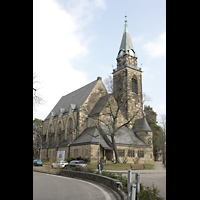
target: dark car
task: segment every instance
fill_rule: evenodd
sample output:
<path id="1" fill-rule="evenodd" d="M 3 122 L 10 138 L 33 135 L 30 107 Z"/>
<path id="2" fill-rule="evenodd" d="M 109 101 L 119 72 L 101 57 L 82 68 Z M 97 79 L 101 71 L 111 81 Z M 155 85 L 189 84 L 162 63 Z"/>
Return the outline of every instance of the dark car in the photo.
<path id="1" fill-rule="evenodd" d="M 43 162 L 39 159 L 35 159 L 34 161 L 33 159 L 33 165 L 38 166 L 43 166 Z"/>
<path id="2" fill-rule="evenodd" d="M 81 160 L 74 160 L 70 162 L 67 167 L 76 167 L 77 166 L 88 167 L 87 163 L 85 161 Z"/>

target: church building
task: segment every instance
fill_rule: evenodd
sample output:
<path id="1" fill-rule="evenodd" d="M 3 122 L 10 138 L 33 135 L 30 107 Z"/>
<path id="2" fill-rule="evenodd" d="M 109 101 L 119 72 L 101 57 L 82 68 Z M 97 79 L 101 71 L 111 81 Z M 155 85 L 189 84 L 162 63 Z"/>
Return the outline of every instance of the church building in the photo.
<path id="1" fill-rule="evenodd" d="M 142 70 L 137 65 L 137 57 L 128 31 L 127 20 L 125 20 L 125 27 L 117 57 L 117 67 L 113 71 L 113 93 L 109 95 L 100 77 L 84 86 L 66 95 L 61 97 L 59 101 L 43 121 L 42 126 L 42 150 L 39 143 L 34 154 L 35 158 L 39 158 L 41 152 L 42 160 L 50 160 L 54 161 L 58 158 L 65 159 L 69 157 L 85 157 L 97 163 L 100 158 L 102 162 L 115 162 L 116 158 L 114 148 L 116 148 L 120 162 L 137 163 L 154 163 L 152 138 L 153 134 L 144 116 L 143 111 L 142 84 Z"/>

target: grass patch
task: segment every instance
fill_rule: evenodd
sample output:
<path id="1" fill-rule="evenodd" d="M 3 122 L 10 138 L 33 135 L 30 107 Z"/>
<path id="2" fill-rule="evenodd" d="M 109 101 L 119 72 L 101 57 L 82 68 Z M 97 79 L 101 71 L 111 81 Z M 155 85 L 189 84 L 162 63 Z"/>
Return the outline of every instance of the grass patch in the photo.
<path id="1" fill-rule="evenodd" d="M 43 165 L 50 165 L 54 162 L 52 161 L 45 161 L 44 160 Z"/>
<path id="2" fill-rule="evenodd" d="M 154 164 L 145 164 L 145 169 L 154 169 Z"/>
<path id="3" fill-rule="evenodd" d="M 131 169 L 131 164 L 129 163 L 116 163 L 118 164 L 110 163 L 103 163 L 103 170 L 126 170 Z M 135 165 L 132 165 L 132 170 L 136 170 L 149 169 L 154 169 L 154 164 L 143 164 L 145 165 L 136 166 L 138 165 L 133 166 Z M 95 169 L 97 169 L 97 163 L 92 163 L 88 164 L 90 168 Z"/>

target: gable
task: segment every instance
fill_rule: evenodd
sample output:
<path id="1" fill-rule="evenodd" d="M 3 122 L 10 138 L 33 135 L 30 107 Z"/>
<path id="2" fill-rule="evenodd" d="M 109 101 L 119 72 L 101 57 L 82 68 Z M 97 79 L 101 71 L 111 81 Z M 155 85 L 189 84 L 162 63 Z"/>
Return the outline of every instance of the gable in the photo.
<path id="1" fill-rule="evenodd" d="M 58 102 L 45 119 L 46 120 L 50 118 L 50 115 L 53 111 L 54 116 L 58 115 L 61 108 L 64 109 L 63 112 L 64 113 L 68 112 L 71 105 L 72 103 L 73 105 L 74 109 L 76 104 L 76 108 L 80 107 L 85 101 L 91 92 L 93 88 L 94 88 L 98 81 L 99 80 L 96 80 L 92 82 L 70 93 L 62 97 L 61 98 Z"/>
<path id="2" fill-rule="evenodd" d="M 103 137 L 101 133 L 100 134 L 100 139 L 99 136 L 99 131 L 97 127 L 95 126 L 91 127 L 89 127 L 84 130 L 70 145 L 71 146 L 85 145 L 90 144 L 96 144 L 98 145 L 100 141 L 101 146 L 105 149 L 109 150 L 113 150 L 112 149 L 107 143 Z"/>

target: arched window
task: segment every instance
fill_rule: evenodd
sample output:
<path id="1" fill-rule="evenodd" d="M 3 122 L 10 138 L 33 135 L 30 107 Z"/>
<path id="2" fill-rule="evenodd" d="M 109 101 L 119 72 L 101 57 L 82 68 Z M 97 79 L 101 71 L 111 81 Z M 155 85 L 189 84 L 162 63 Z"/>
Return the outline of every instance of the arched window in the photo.
<path id="1" fill-rule="evenodd" d="M 54 132 L 53 129 L 52 123 L 49 127 L 49 131 L 47 132 L 52 133 Z"/>
<path id="2" fill-rule="evenodd" d="M 61 132 L 62 130 L 62 126 L 61 122 L 59 122 L 58 127 L 58 131 Z"/>
<path id="3" fill-rule="evenodd" d="M 135 75 L 132 79 L 132 92 L 136 93 L 137 95 L 138 93 L 138 84 L 136 76 Z"/>
<path id="4" fill-rule="evenodd" d="M 68 122 L 68 137 L 70 140 L 71 142 L 73 139 L 73 133 L 72 135 L 73 131 L 73 122 L 71 118 L 70 118 Z"/>

